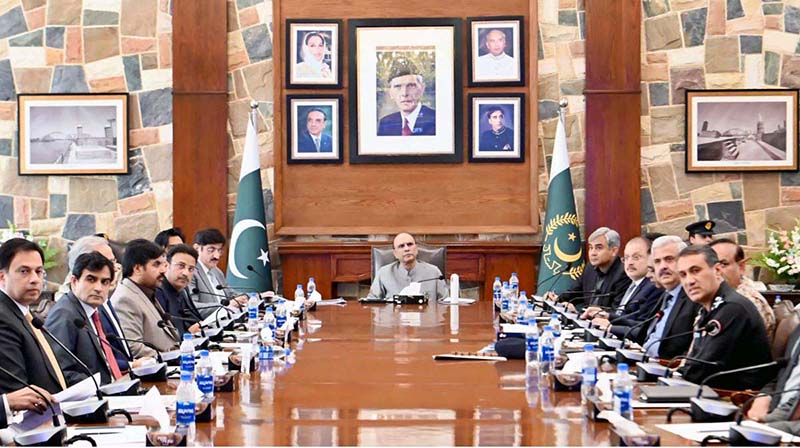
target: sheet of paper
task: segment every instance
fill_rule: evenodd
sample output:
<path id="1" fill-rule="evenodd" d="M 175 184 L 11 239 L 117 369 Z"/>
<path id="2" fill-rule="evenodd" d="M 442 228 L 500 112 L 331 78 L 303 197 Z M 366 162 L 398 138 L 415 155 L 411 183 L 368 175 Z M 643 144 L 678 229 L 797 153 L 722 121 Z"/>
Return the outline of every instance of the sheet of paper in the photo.
<path id="1" fill-rule="evenodd" d="M 421 290 L 421 283 L 417 282 L 411 282 L 409 285 L 402 289 L 399 293 L 399 295 L 419 295 Z"/>
<path id="2" fill-rule="evenodd" d="M 316 304 L 318 306 L 323 306 L 342 305 L 346 305 L 347 303 L 346 299 L 340 298 L 336 298 L 338 299 L 330 299 L 317 301 Z"/>
<path id="3" fill-rule="evenodd" d="M 562 369 L 565 372 L 572 373 L 576 373 L 581 372 L 582 368 L 583 352 L 576 352 L 567 354 L 568 360 Z M 606 355 L 613 356 L 615 352 L 611 351 L 595 351 L 594 353 L 597 359 L 600 359 L 601 357 Z"/>
<path id="4" fill-rule="evenodd" d="M 452 298 L 446 298 L 439 300 L 439 303 L 447 304 L 470 305 L 475 303 L 475 299 L 463 298 L 454 299 Z"/>
<path id="5" fill-rule="evenodd" d="M 88 377 L 78 383 L 52 396 L 59 402 L 74 401 L 79 401 L 96 395 L 95 383 Z M 99 385 L 101 381 L 100 373 L 97 373 L 93 376 Z"/>
<path id="6" fill-rule="evenodd" d="M 140 405 L 139 414 L 142 415 L 152 416 L 159 424 L 161 428 L 165 428 L 170 424 L 170 419 L 158 388 L 152 386 L 149 391 L 142 397 L 142 401 Z M 132 397 L 136 399 L 140 397 Z"/>
<path id="7" fill-rule="evenodd" d="M 621 416 L 619 413 L 606 410 L 599 413 L 598 417 L 606 419 L 610 423 L 621 433 L 630 436 L 641 436 L 646 435 L 646 432 L 636 423 Z"/>
<path id="8" fill-rule="evenodd" d="M 91 427 L 68 427 L 67 434 L 68 438 L 78 435 L 85 435 L 91 437 L 97 444 L 97 446 L 132 447 L 141 447 L 146 443 L 147 427 L 139 425 L 131 425 L 129 426 Z M 77 442 L 72 446 L 89 446 L 88 442 Z"/>
<path id="9" fill-rule="evenodd" d="M 721 422 L 719 423 L 698 423 L 676 424 L 658 424 L 656 427 L 684 438 L 696 442 L 701 442 L 706 436 L 713 435 L 728 437 L 730 426 L 736 423 L 731 422 Z M 793 435 L 750 420 L 744 420 L 741 425 L 762 429 L 781 435 L 782 443 L 796 443 L 800 441 L 800 437 L 793 436 Z"/>

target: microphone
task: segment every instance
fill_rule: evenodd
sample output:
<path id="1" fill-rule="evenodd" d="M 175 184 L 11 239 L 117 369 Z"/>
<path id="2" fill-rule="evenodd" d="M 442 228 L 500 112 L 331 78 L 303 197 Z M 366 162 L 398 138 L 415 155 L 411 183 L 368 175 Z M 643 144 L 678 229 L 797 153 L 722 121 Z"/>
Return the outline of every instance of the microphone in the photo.
<path id="1" fill-rule="evenodd" d="M 572 265 L 572 261 L 568 261 L 570 262 L 567 262 L 565 267 L 563 270 L 553 274 L 549 276 L 545 279 L 540 282 L 537 282 L 540 284 L 544 284 L 548 281 L 558 276 L 562 276 L 563 276 L 564 272 L 570 269 Z M 553 290 L 555 286 L 558 282 L 560 279 L 560 277 L 559 278 L 555 280 L 549 289 L 549 290 Z"/>
<path id="2" fill-rule="evenodd" d="M 573 304 L 579 300 L 590 299 L 596 299 L 611 296 L 614 294 L 611 292 L 608 293 L 596 294 L 575 297 L 567 301 L 566 303 L 571 303 Z"/>
<path id="3" fill-rule="evenodd" d="M 170 315 L 169 313 L 165 313 L 162 320 L 156 324 L 161 328 L 165 328 L 170 326 L 174 327 L 170 321 L 171 319 L 175 319 L 184 322 L 189 322 L 193 324 L 198 323 L 195 319 L 190 319 L 177 316 Z M 206 337 L 204 329 L 202 325 L 200 325 L 200 332 L 203 337 Z"/>
<path id="4" fill-rule="evenodd" d="M 700 389 L 712 379 L 718 377 L 738 373 L 772 367 L 784 367 L 790 361 L 790 357 L 785 357 L 766 363 L 722 371 L 714 373 L 706 377 L 700 384 Z M 700 392 L 699 390 L 697 397 L 700 398 Z"/>
<path id="5" fill-rule="evenodd" d="M 103 396 L 98 383 L 94 376 L 94 374 L 82 360 L 70 350 L 44 326 L 44 322 L 38 317 L 32 317 L 32 325 L 48 336 L 54 341 L 86 372 L 87 372 L 95 386 L 98 400 L 103 400 Z"/>
<path id="6" fill-rule="evenodd" d="M 800 392 L 800 388 L 795 388 L 767 393 L 759 393 L 750 398 L 743 403 L 737 414 L 735 421 L 737 425 L 741 425 L 742 420 L 744 417 L 744 410 L 748 408 L 752 403 L 756 399 L 760 397 L 771 397 L 776 395 L 780 395 L 784 393 L 791 392 Z"/>
<path id="7" fill-rule="evenodd" d="M 204 292 L 204 294 L 210 295 L 212 296 L 224 298 L 224 300 L 228 300 L 228 303 L 223 304 L 226 306 L 230 303 L 229 302 L 228 296 L 227 296 L 223 294 L 217 294 L 209 292 Z M 199 289 L 195 287 L 191 291 L 191 293 L 196 295 L 201 293 Z M 221 285 L 217 285 L 216 289 L 218 290 L 222 290 L 226 288 Z M 221 299 L 220 303 L 224 302 Z M 199 307 L 198 307 L 198 309 L 204 309 Z M 204 307 L 207 308 L 209 307 Z"/>
<path id="8" fill-rule="evenodd" d="M 687 356 L 689 355 L 680 355 L 682 356 L 677 356 L 665 361 L 669 363 L 680 360 L 685 360 L 691 362 L 697 362 L 697 363 L 719 367 L 720 363 L 716 361 L 709 361 L 698 358 Z"/>
<path id="9" fill-rule="evenodd" d="M 646 354 L 649 348 L 656 343 L 659 342 L 684 336 L 694 333 L 698 331 L 704 331 L 710 333 L 713 329 L 718 328 L 713 321 L 705 325 L 704 327 L 683 332 L 664 337 L 654 340 L 649 343 L 642 349 L 645 354 L 645 361 L 649 359 L 649 358 Z"/>
<path id="10" fill-rule="evenodd" d="M 652 322 L 654 320 L 660 319 L 664 314 L 663 310 L 659 310 L 659 311 L 649 318 L 629 328 L 623 336 L 623 342 L 627 339 L 634 329 L 641 327 L 645 324 Z"/>
<path id="11" fill-rule="evenodd" d="M 149 342 L 139 339 L 133 339 L 123 338 L 118 336 L 114 334 L 108 334 L 107 339 L 111 341 L 121 341 L 141 343 L 149 348 L 153 349 L 156 353 L 156 358 L 159 363 L 162 363 L 163 361 L 161 353 L 156 346 Z"/>
<path id="12" fill-rule="evenodd" d="M 445 278 L 446 277 L 442 274 L 438 276 L 418 281 L 416 282 L 418 283 L 422 283 L 430 281 L 439 280 L 444 280 Z"/>
<path id="13" fill-rule="evenodd" d="M 109 343 L 107 340 L 100 337 L 96 335 L 101 343 L 103 343 L 110 347 L 112 350 L 121 355 L 129 361 L 134 361 L 128 354 Z M 83 330 L 89 330 L 89 329 L 84 320 L 80 318 L 74 318 L 73 323 L 78 329 Z"/>
<path id="14" fill-rule="evenodd" d="M 52 403 L 41 392 L 34 388 L 16 375 L 8 370 L 0 366 L 0 371 L 8 376 L 23 386 L 30 389 L 34 392 L 41 397 L 51 410 L 53 426 L 57 427 L 61 425 L 61 422 L 59 421 L 58 416 Z M 10 420 L 10 416 L 7 416 L 8 420 Z"/>

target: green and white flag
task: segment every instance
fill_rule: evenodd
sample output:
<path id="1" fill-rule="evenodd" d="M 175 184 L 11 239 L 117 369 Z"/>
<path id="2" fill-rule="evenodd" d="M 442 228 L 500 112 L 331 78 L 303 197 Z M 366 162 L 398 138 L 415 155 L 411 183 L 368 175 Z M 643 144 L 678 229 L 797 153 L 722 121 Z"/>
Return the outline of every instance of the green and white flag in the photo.
<path id="1" fill-rule="evenodd" d="M 548 186 L 547 207 L 544 223 L 544 238 L 539 266 L 537 286 L 537 295 L 542 295 L 549 290 L 558 294 L 572 286 L 584 270 L 583 244 L 580 236 L 579 223 L 576 212 L 563 119 L 560 118 L 557 126 Z"/>
<path id="2" fill-rule="evenodd" d="M 233 230 L 230 239 L 228 259 L 227 282 L 232 288 L 245 292 L 261 292 L 273 290 L 271 268 L 261 181 L 259 152 L 256 127 L 257 110 L 253 108 L 248 124 L 241 166 Z"/>

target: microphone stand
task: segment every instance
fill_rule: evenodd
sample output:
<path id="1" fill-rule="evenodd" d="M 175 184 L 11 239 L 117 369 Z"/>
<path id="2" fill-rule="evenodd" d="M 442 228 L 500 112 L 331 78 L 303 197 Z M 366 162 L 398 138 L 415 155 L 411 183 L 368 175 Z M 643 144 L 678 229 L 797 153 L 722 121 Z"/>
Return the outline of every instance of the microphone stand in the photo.
<path id="1" fill-rule="evenodd" d="M 111 396 L 138 395 L 138 391 L 140 382 L 139 378 L 124 382 L 119 382 L 115 381 L 106 385 L 100 386 L 100 390 L 105 396 Z M 113 351 L 121 355 L 130 362 L 133 360 L 123 351 L 112 345 L 105 339 L 91 332 L 90 336 L 95 335 L 101 344 L 108 346 Z M 81 331 L 85 331 L 89 332 L 86 322 L 80 318 L 75 318 L 72 323 Z"/>

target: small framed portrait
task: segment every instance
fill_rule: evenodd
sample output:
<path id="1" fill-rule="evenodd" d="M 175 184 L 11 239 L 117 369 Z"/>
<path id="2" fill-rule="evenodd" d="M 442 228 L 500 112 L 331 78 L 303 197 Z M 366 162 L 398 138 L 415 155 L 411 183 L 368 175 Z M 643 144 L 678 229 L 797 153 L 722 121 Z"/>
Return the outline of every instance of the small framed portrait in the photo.
<path id="1" fill-rule="evenodd" d="M 469 162 L 524 162 L 525 158 L 525 95 L 521 93 L 510 93 L 506 94 L 470 94 L 468 99 L 470 120 L 469 141 L 470 150 L 469 155 Z"/>
<path id="2" fill-rule="evenodd" d="M 286 20 L 286 40 L 288 47 L 286 51 L 286 80 L 287 88 L 301 88 L 305 87 L 324 88 L 341 88 L 341 72 L 340 43 L 342 39 L 342 20 L 302 20 Z"/>
<path id="3" fill-rule="evenodd" d="M 349 74 L 350 106 L 350 150 L 349 163 L 457 163 L 463 161 L 461 135 L 462 123 L 456 119 L 462 110 L 460 47 L 456 43 L 461 41 L 461 21 L 450 18 L 430 19 L 362 19 L 349 21 L 349 48 L 352 55 Z"/>
<path id="4" fill-rule="evenodd" d="M 798 171 L 798 89 L 765 90 L 686 90 L 686 172 L 753 171 Z"/>
<path id="5" fill-rule="evenodd" d="M 473 17 L 467 19 L 470 45 L 470 50 L 468 60 L 469 86 L 525 86 L 524 21 L 524 16 L 503 16 L 501 17 Z"/>
<path id="6" fill-rule="evenodd" d="M 76 174 L 85 175 L 128 174 L 128 94 L 22 94 L 18 96 L 19 175 L 67 175 Z"/>
<path id="7" fill-rule="evenodd" d="M 312 163 L 342 163 L 343 158 L 342 143 L 342 128 L 343 124 L 342 115 L 343 95 L 287 95 L 286 109 L 289 115 L 289 131 L 287 135 L 287 163 L 291 164 Z"/>

